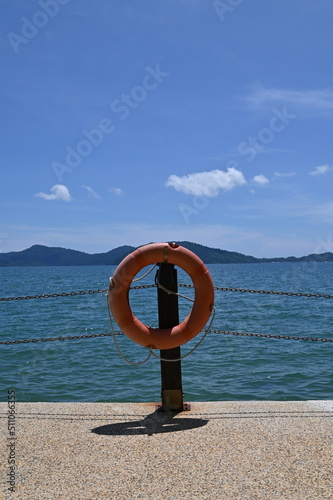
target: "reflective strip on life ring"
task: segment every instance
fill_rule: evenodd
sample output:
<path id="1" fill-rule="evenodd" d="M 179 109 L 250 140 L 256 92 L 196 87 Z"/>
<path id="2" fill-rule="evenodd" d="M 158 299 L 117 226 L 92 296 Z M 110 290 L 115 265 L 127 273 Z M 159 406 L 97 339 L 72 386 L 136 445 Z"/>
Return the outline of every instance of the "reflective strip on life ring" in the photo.
<path id="1" fill-rule="evenodd" d="M 210 316 L 214 302 L 214 289 L 211 275 L 202 260 L 188 249 L 173 243 L 152 243 L 139 248 L 124 258 L 117 268 L 110 282 L 108 297 L 110 308 L 114 318 L 124 334 L 137 343 L 145 347 L 156 349 L 170 349 L 184 344 L 196 336 L 205 326 Z M 191 278 L 194 286 L 195 294 L 194 304 L 190 313 L 180 324 L 171 328 L 162 329 L 152 328 L 144 324 L 133 314 L 129 303 L 128 292 L 133 279 L 143 267 L 162 262 L 167 262 L 178 266 L 184 270 Z"/>

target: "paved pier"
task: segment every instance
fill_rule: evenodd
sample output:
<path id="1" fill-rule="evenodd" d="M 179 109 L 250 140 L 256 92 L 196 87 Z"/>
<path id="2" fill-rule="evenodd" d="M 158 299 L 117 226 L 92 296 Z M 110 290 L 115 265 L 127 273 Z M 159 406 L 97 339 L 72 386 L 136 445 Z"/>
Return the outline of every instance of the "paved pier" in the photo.
<path id="1" fill-rule="evenodd" d="M 15 403 L 15 446 L 10 447 L 8 424 L 8 403 L 0 403 L 1 423 L 0 463 L 1 485 L 0 498 L 7 500 L 36 500 L 155 499 L 180 499 L 273 500 L 277 499 L 298 500 L 333 500 L 333 401 L 281 402 L 211 402 L 191 403 L 191 411 L 168 414 L 156 411 L 154 403 Z M 11 450 L 16 462 L 15 477 L 15 492 L 8 491 L 9 455 Z"/>

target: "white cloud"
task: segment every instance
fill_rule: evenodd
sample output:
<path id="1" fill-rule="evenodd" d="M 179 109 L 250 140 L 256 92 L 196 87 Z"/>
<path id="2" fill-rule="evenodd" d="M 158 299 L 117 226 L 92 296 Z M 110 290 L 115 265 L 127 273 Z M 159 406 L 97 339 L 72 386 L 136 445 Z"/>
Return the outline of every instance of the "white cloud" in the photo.
<path id="1" fill-rule="evenodd" d="M 111 188 L 110 187 L 109 192 L 117 196 L 121 196 L 123 194 L 123 190 L 120 188 Z"/>
<path id="2" fill-rule="evenodd" d="M 328 172 L 333 170 L 333 168 L 326 164 L 327 165 L 324 165 L 316 166 L 314 170 L 310 172 L 310 175 L 324 175 L 328 173 Z"/>
<path id="3" fill-rule="evenodd" d="M 38 197 L 42 198 L 46 200 L 55 200 L 64 201 L 68 202 L 72 200 L 70 193 L 67 187 L 63 185 L 58 184 L 53 186 L 50 190 L 52 194 L 49 194 L 41 192 L 34 195 Z"/>
<path id="4" fill-rule="evenodd" d="M 89 196 L 94 198 L 99 199 L 100 197 L 94 190 L 94 189 L 89 186 L 84 185 L 82 186 L 81 187 L 87 190 L 89 195 Z"/>
<path id="5" fill-rule="evenodd" d="M 262 174 L 258 174 L 260 175 L 253 176 L 255 177 L 251 180 L 258 185 L 262 186 L 268 183 L 269 183 L 269 179 L 265 176 Z"/>
<path id="6" fill-rule="evenodd" d="M 206 172 L 207 171 L 182 176 L 172 175 L 169 177 L 165 184 L 166 187 L 172 187 L 178 191 L 196 196 L 206 196 L 210 198 L 215 197 L 219 194 L 220 190 L 224 191 L 228 191 L 238 186 L 246 184 L 246 181 L 241 171 L 240 171 L 232 167 L 224 171 L 218 169 Z"/>
<path id="7" fill-rule="evenodd" d="M 246 100 L 255 106 L 259 106 L 269 101 L 272 101 L 288 103 L 305 108 L 308 108 L 320 110 L 333 110 L 333 89 L 305 90 L 296 90 L 272 88 L 265 88 L 260 84 L 255 86 L 251 94 L 245 98 Z"/>

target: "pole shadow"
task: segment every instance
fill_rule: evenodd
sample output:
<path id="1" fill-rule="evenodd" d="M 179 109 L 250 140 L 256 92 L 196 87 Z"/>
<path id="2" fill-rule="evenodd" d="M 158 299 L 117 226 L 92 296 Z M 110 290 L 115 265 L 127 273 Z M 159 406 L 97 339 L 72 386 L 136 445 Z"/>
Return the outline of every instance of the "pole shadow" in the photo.
<path id="1" fill-rule="evenodd" d="M 180 412 L 176 411 L 168 411 L 166 412 L 157 410 L 153 413 L 148 415 L 144 418 L 140 420 L 121 422 L 113 424 L 109 424 L 94 428 L 90 432 L 101 435 L 151 435 L 156 434 L 182 431 L 202 427 L 208 423 L 208 419 L 196 418 L 190 418 L 186 417 L 177 419 L 173 418 Z"/>

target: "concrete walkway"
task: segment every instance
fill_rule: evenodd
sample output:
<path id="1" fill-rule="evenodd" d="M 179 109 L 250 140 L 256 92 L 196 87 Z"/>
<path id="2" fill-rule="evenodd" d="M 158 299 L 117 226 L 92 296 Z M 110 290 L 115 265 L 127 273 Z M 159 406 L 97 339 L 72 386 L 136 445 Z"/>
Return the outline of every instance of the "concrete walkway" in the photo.
<path id="1" fill-rule="evenodd" d="M 153 403 L 16 403 L 13 436 L 8 435 L 8 403 L 0 403 L 1 431 L 0 456 L 1 485 L 0 498 L 7 500 L 37 500 L 60 499 L 64 500 L 127 499 L 180 499 L 273 500 L 277 499 L 298 500 L 333 500 L 333 401 L 283 402 L 258 402 L 225 402 L 191 403 L 191 410 L 176 414 L 167 414 L 156 411 Z M 16 467 L 12 472 L 15 492 L 9 491 L 9 457 L 14 458 Z"/>

